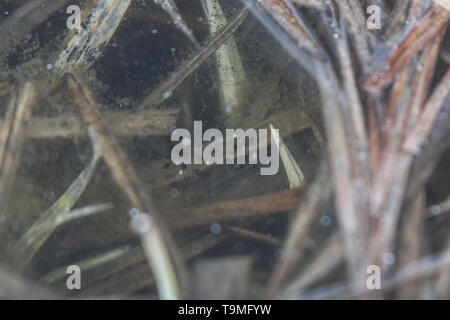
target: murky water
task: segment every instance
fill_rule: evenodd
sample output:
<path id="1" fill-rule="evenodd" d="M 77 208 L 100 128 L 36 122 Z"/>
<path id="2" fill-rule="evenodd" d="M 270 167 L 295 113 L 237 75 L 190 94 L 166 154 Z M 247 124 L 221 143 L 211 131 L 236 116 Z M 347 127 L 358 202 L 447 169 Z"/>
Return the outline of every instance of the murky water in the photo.
<path id="1" fill-rule="evenodd" d="M 99 58 L 90 67 L 74 71 L 91 90 L 101 112 L 109 116 L 107 123 L 117 138 L 148 192 L 152 195 L 156 208 L 172 231 L 180 250 L 191 266 L 200 259 L 235 255 L 253 257 L 255 274 L 264 275 L 276 262 L 281 244 L 267 243 L 268 239 L 282 239 L 289 216 L 261 212 L 258 216 L 231 219 L 226 216 L 240 214 L 228 208 L 224 215 L 197 223 L 196 208 L 231 203 L 226 201 L 282 192 L 290 187 L 283 168 L 275 176 L 261 176 L 259 165 L 207 165 L 177 166 L 171 162 L 170 152 L 175 143 L 170 140 L 171 131 L 177 128 L 193 129 L 193 120 L 202 120 L 204 129 L 269 128 L 270 122 L 277 128 L 301 167 L 307 182 L 312 178 L 321 154 L 320 121 L 316 91 L 310 80 L 253 17 L 248 16 L 222 48 L 222 59 L 234 54 L 243 67 L 234 71 L 213 53 L 169 94 L 162 103 L 139 110 L 139 106 L 164 81 L 171 77 L 196 54 L 192 44 L 153 1 L 132 1 L 123 20 Z M 37 280 L 65 295 L 90 296 L 154 291 L 151 273 L 140 247 L 137 235 L 131 231 L 129 211 L 132 207 L 115 182 L 107 165 L 101 161 L 86 189 L 71 209 L 110 203 L 114 208 L 62 224 L 55 229 L 33 256 L 29 264 L 23 265 L 20 257 L 9 249 L 65 191 L 82 171 L 92 154 L 86 128 L 76 103 L 66 88 L 54 96 L 49 96 L 49 90 L 62 74 L 54 63 L 72 33 L 66 26 L 68 16 L 64 2 L 56 9 L 46 10 L 47 1 L 41 1 L 43 7 L 34 9 L 36 16 L 44 20 L 27 30 L 1 34 L 8 46 L 1 47 L 1 78 L 16 78 L 33 82 L 36 93 L 32 105 L 33 114 L 29 124 L 35 130 L 26 139 L 10 195 L 1 237 L 3 263 L 13 268 L 21 266 L 23 275 Z M 199 1 L 179 2 L 179 8 L 200 43 L 205 44 L 215 35 Z M 71 291 L 66 288 L 66 269 L 67 265 L 82 265 L 83 289 Z M 238 14 L 242 7 L 240 1 L 225 1 L 216 30 L 222 28 Z M 0 5 L 1 23 L 8 23 L 27 1 L 3 1 Z M 225 99 L 223 90 L 230 90 L 232 84 L 225 83 L 230 78 L 240 77 L 239 96 L 231 102 Z M 115 251 L 119 252 L 117 257 L 89 265 L 89 261 Z M 246 230 L 268 236 L 262 241 L 241 233 Z M 178 228 L 176 219 L 193 222 L 191 226 Z M 28 13 L 20 22 L 32 24 L 34 17 Z M 10 98 L 3 96 L 0 104 L 5 106 Z M 88 7 L 85 1 L 75 1 L 82 8 Z M 182 208 L 184 216 L 171 214 Z M 127 126 L 127 131 L 114 126 Z M 135 115 L 128 121 L 126 115 Z"/>
<path id="2" fill-rule="evenodd" d="M 129 6 L 115 9 L 108 23 L 118 22 L 117 29 L 102 25 L 92 27 L 88 22 L 96 3 L 111 3 L 115 1 L 14 1 L 0 0 L 0 81 L 0 114 L 3 126 L 9 116 L 8 110 L 22 104 L 32 112 L 13 137 L 19 147 L 7 149 L 17 158 L 7 163 L 6 171 L 0 218 L 0 266 L 15 270 L 18 275 L 64 296 L 83 298 L 116 295 L 123 297 L 138 294 L 153 298 L 157 297 L 155 281 L 138 235 L 130 226 L 131 220 L 140 214 L 136 207 L 143 194 L 163 226 L 161 232 L 173 238 L 179 259 L 186 263 L 197 297 L 217 293 L 217 298 L 261 298 L 262 290 L 281 256 L 281 249 L 300 198 L 301 188 L 311 183 L 323 158 L 325 141 L 319 90 L 311 77 L 252 14 L 243 15 L 243 3 L 237 0 L 175 1 L 183 20 L 174 20 L 153 0 L 131 1 Z M 171 141 L 172 131 L 184 128 L 194 135 L 194 121 L 202 121 L 203 129 L 269 129 L 271 124 L 278 130 L 288 152 L 281 155 L 278 174 L 261 176 L 261 163 L 249 164 L 251 156 L 246 155 L 244 164 L 175 164 L 170 155 L 177 142 Z M 301 254 L 306 260 L 323 246 L 323 241 L 337 226 L 335 210 L 324 206 L 320 218 L 312 223 Z M 429 204 L 442 201 L 448 193 L 448 162 L 444 159 L 427 191 Z M 102 30 L 82 38 L 83 33 L 68 29 L 68 4 L 81 7 L 82 29 Z M 68 266 L 80 266 L 82 290 L 68 288 Z M 98 130 L 104 158 L 96 160 L 92 148 L 96 140 L 88 135 L 89 126 Z M 319 15 L 311 9 L 304 14 L 306 21 L 319 30 L 319 40 L 326 33 L 317 23 Z M 339 267 L 321 282 L 340 281 L 346 272 Z M 71 41 L 78 36 L 89 45 L 76 43 L 76 48 L 85 46 L 85 50 L 71 51 Z M 88 111 L 96 107 L 104 122 L 96 128 L 97 120 Z M 234 281 L 233 289 L 213 290 L 230 279 Z M 107 150 L 102 139 L 118 141 L 118 146 Z M 66 72 L 73 74 L 66 84 L 55 86 Z M 95 42 L 97 33 L 106 38 L 111 29 L 111 38 L 105 43 Z M 287 154 L 296 161 L 297 168 L 284 164 Z M 89 163 L 94 167 L 83 188 L 80 173 L 89 176 Z M 184 22 L 193 31 L 191 39 L 181 27 Z M 441 60 L 436 73 L 440 77 L 446 70 Z M 193 146 L 195 137 L 180 142 L 189 147 Z M 82 188 L 79 197 L 72 198 L 76 192 L 69 188 Z M 249 287 L 240 287 L 250 276 L 252 280 Z M 301 171 L 295 181 L 290 170 Z M 448 55 L 448 35 L 443 45 Z M 224 30 L 234 27 L 238 29 L 227 34 Z M 32 84 L 33 90 L 26 91 L 26 83 Z M 104 137 L 98 128 L 110 132 Z"/>

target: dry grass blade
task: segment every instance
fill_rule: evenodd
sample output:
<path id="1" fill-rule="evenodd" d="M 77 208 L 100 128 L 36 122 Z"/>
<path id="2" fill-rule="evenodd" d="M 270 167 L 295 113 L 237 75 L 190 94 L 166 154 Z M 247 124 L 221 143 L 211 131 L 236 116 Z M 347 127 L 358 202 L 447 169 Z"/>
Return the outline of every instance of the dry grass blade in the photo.
<path id="1" fill-rule="evenodd" d="M 407 12 L 411 4 L 411 1 L 396 1 L 395 5 L 388 19 L 384 34 L 389 37 L 390 35 L 395 34 L 399 31 L 400 27 L 404 24 L 408 17 Z"/>
<path id="2" fill-rule="evenodd" d="M 137 216 L 133 217 L 131 222 L 131 226 L 134 231 L 140 235 L 143 249 L 155 278 L 160 299 L 165 300 L 176 300 L 181 298 L 181 295 L 175 271 L 170 261 L 170 256 L 164 241 L 163 235 L 162 235 L 152 219 L 147 213 L 138 213 Z"/>
<path id="3" fill-rule="evenodd" d="M 426 104 L 420 116 L 416 125 L 412 130 L 406 139 L 403 147 L 407 152 L 416 153 L 419 151 L 430 135 L 430 131 L 432 130 L 433 126 L 437 119 L 441 110 L 446 102 L 450 92 L 450 68 L 449 68 L 430 98 Z"/>
<path id="4" fill-rule="evenodd" d="M 278 290 L 282 283 L 290 274 L 293 268 L 300 258 L 305 238 L 308 234 L 310 225 L 317 216 L 318 211 L 322 202 L 330 201 L 331 194 L 331 190 L 329 182 L 329 171 L 328 166 L 324 160 L 319 170 L 319 174 L 314 181 L 308 188 L 302 202 L 297 210 L 295 219 L 291 224 L 290 231 L 283 247 L 283 254 L 281 260 L 276 267 L 272 274 L 268 284 L 268 295 L 271 296 Z"/>
<path id="5" fill-rule="evenodd" d="M 367 215 L 358 214 L 360 197 L 356 193 L 356 177 L 352 177 L 353 171 L 353 162 L 351 158 L 351 153 L 349 149 L 352 145 L 348 140 L 345 131 L 344 119 L 339 108 L 341 101 L 337 100 L 335 96 L 337 92 L 339 92 L 337 88 L 333 90 L 334 86 L 330 84 L 329 75 L 321 72 L 318 81 L 322 83 L 321 92 L 321 97 L 323 104 L 325 123 L 327 128 L 328 144 L 328 151 L 330 155 L 334 155 L 330 159 L 330 163 L 336 195 L 336 204 L 338 217 L 344 233 L 344 244 L 346 248 L 346 256 L 349 263 L 349 275 L 354 283 L 361 283 L 362 274 L 361 269 L 366 254 L 365 249 L 366 245 L 365 230 L 367 227 L 363 220 L 367 219 Z M 358 187 L 361 187 L 361 183 L 357 183 Z M 320 66 L 316 67 L 320 70 Z"/>
<path id="6" fill-rule="evenodd" d="M 384 280 L 383 285 L 383 289 L 386 293 L 396 288 L 414 281 L 432 276 L 446 269 L 450 266 L 450 251 L 446 251 L 441 254 L 433 256 L 428 256 L 421 259 L 410 264 L 397 272 L 389 278 Z M 338 284 L 333 286 L 319 289 L 314 292 L 310 292 L 303 295 L 296 295 L 291 298 L 298 299 L 322 299 L 326 300 L 333 299 L 350 299 L 361 298 L 367 295 L 367 289 L 357 288 L 356 289 L 344 284 Z"/>
<path id="7" fill-rule="evenodd" d="M 425 212 L 425 193 L 421 192 L 417 198 L 410 205 L 405 214 L 405 223 L 401 231 L 400 247 L 404 249 L 399 254 L 399 268 L 400 270 L 412 263 L 420 259 L 421 253 L 421 247 L 423 242 L 424 230 L 423 231 Z M 406 284 L 408 285 L 399 288 L 398 295 L 401 299 L 412 299 L 415 297 L 415 293 L 419 291 L 419 284 L 414 282 Z"/>
<path id="8" fill-rule="evenodd" d="M 15 81 L 11 79 L 9 80 L 1 80 L 0 83 L 0 97 L 7 95 L 10 93 L 13 87 L 15 82 Z"/>
<path id="9" fill-rule="evenodd" d="M 438 62 L 439 50 L 440 50 L 445 31 L 444 29 L 440 35 L 435 38 L 425 49 L 420 59 L 419 64 L 423 69 L 419 68 L 416 72 L 413 81 L 411 91 L 413 93 L 409 108 L 407 111 L 405 123 L 405 130 L 410 130 L 415 125 L 426 100 L 430 87 L 435 68 Z"/>
<path id="10" fill-rule="evenodd" d="M 288 34 L 294 39 L 298 46 L 305 49 L 311 53 L 317 54 L 319 49 L 318 50 L 317 41 L 313 37 L 290 0 L 260 0 L 259 3 Z"/>
<path id="11" fill-rule="evenodd" d="M 280 137 L 278 131 L 275 131 L 273 126 L 270 123 L 271 134 L 274 139 L 276 146 L 279 151 L 280 157 L 286 172 L 290 185 L 291 189 L 300 187 L 305 184 L 305 180 L 304 175 L 302 171 L 293 156 L 284 142 Z"/>
<path id="12" fill-rule="evenodd" d="M 347 99 L 342 93 L 337 75 L 331 62 L 325 53 L 316 45 L 317 41 L 308 30 L 300 15 L 290 13 L 293 8 L 289 1 L 258 1 L 261 5 L 273 18 L 279 25 L 296 43 L 296 47 L 286 39 L 276 34 L 278 41 L 286 47 L 294 56 L 301 66 L 313 76 L 319 86 L 324 119 L 328 140 L 328 148 L 333 176 L 339 220 L 345 235 L 346 254 L 349 264 L 349 276 L 353 282 L 360 282 L 362 275 L 361 266 L 365 258 L 365 230 L 367 226 L 365 222 L 366 216 L 357 214 L 358 210 L 362 209 L 361 199 L 355 194 L 356 189 L 355 182 L 360 181 L 365 181 L 365 177 L 353 176 L 353 167 L 358 163 L 351 158 L 352 139 L 348 137 L 343 114 Z M 257 5 L 250 1 L 244 1 L 249 4 L 256 15 L 270 31 L 278 30 L 260 11 Z M 355 132 L 355 128 L 351 128 L 350 132 Z M 283 15 L 290 18 L 283 18 Z"/>
<path id="13" fill-rule="evenodd" d="M 180 111 L 174 108 L 169 110 L 143 110 L 138 113 L 132 112 L 105 112 L 105 122 L 110 123 L 112 133 L 116 136 L 123 137 L 146 136 L 165 136 L 170 134 L 170 128 L 175 126 Z M 40 139 L 66 138 L 77 137 L 87 137 L 86 124 L 80 116 L 75 114 L 67 113 L 53 117 L 33 117 L 26 129 L 26 134 L 27 138 Z"/>
<path id="14" fill-rule="evenodd" d="M 348 28 L 350 36 L 352 37 L 352 42 L 355 47 L 357 53 L 361 62 L 361 66 L 364 70 L 368 67 L 371 56 L 369 49 L 368 35 L 366 25 L 366 19 L 360 3 L 359 1 L 355 0 L 338 0 L 337 2 L 348 24 L 349 28 Z"/>
<path id="15" fill-rule="evenodd" d="M 96 5 L 89 16 L 86 24 L 86 28 L 73 35 L 67 45 L 62 51 L 55 64 L 55 67 L 63 71 L 69 71 L 73 68 L 87 67 L 91 64 L 100 56 L 102 48 L 106 46 L 121 22 L 132 0 L 98 0 Z"/>
<path id="16" fill-rule="evenodd" d="M 91 130 L 91 139 L 93 150 L 93 156 L 91 160 L 77 178 L 70 186 L 64 194 L 45 212 L 37 220 L 12 247 L 12 253 L 20 258 L 20 262 L 24 267 L 29 263 L 60 222 L 65 218 L 61 218 L 68 213 L 84 191 L 95 172 L 98 161 L 101 157 L 101 148 L 96 133 Z"/>
<path id="17" fill-rule="evenodd" d="M 298 4 L 298 5 L 313 8 L 319 10 L 323 8 L 323 5 L 321 1 L 319 0 L 292 0 L 292 2 Z"/>
<path id="18" fill-rule="evenodd" d="M 0 102 L 10 99 L 0 119 L 0 240 L 0 257 L 11 258 L 8 265 L 41 278 L 41 283 L 76 298 L 156 292 L 161 299 L 199 298 L 210 292 L 225 296 L 226 286 L 238 279 L 240 290 L 227 291 L 237 297 L 306 299 L 355 298 L 446 298 L 450 293 L 450 251 L 450 239 L 441 236 L 449 222 L 444 212 L 450 211 L 448 176 L 450 97 L 449 39 L 450 0 L 236 0 L 242 4 L 220 0 L 198 0 L 182 6 L 179 0 L 109 0 L 81 1 L 83 26 L 62 34 L 53 27 L 65 24 L 67 0 L 22 0 L 0 4 L 5 16 L 0 29 Z M 169 134 L 177 127 L 192 128 L 193 119 L 205 121 L 203 128 L 271 129 L 272 139 L 267 140 L 262 129 L 258 145 L 251 133 L 249 149 L 241 138 L 228 140 L 236 149 L 226 168 L 195 161 L 181 165 L 171 162 Z M 43 292 L 0 267 L 0 295 L 27 296 L 25 291 Z M 283 162 L 284 170 L 271 177 L 258 176 L 257 156 L 269 147 Z M 59 189 L 53 182 L 56 175 L 72 184 L 37 220 L 12 215 L 46 205 Z M 66 264 L 73 263 L 83 267 L 83 291 L 66 291 Z M 193 268 L 195 277 L 189 277 L 188 267 L 212 255 L 231 254 L 233 259 L 215 260 L 211 268 Z M 81 170 L 74 159 L 86 142 L 89 132 L 94 153 Z M 368 290 L 369 265 L 381 268 L 381 290 Z M 104 158 L 108 174 L 98 175 L 92 192 L 81 197 L 97 170 L 99 159 Z M 250 288 L 245 287 L 251 259 L 240 255 L 244 251 L 256 256 Z M 48 98 L 65 86 L 69 92 L 58 99 Z M 281 253 L 272 271 L 268 254 Z M 186 146 L 198 141 L 198 131 L 180 145 Z M 72 210 L 78 199 L 94 204 Z M 211 151 L 215 145 L 203 141 L 201 151 Z M 72 222 L 99 214 L 88 224 Z M 70 113 L 66 108 L 76 104 L 79 112 Z M 114 203 L 99 204 L 108 196 Z M 131 229 L 122 221 L 131 217 Z M 317 168 L 315 179 L 306 184 Z M 55 88 L 48 87 L 58 77 Z M 225 283 L 224 290 L 213 290 Z"/>
<path id="19" fill-rule="evenodd" d="M 125 294 L 133 293 L 145 288 L 154 287 L 155 283 L 155 279 L 150 272 L 148 266 L 148 262 L 143 252 L 141 247 L 132 249 L 129 253 L 117 260 L 113 266 L 107 269 L 100 268 L 95 270 L 91 279 L 87 279 L 88 287 L 81 291 L 78 296 L 82 297 L 86 297 L 98 295 L 110 294 L 115 288 L 120 287 L 120 292 Z M 190 237 L 180 244 L 180 248 L 184 259 L 187 261 L 201 254 L 227 239 L 229 235 L 222 235 L 212 238 L 207 234 L 202 234 Z M 199 248 L 197 250 L 192 250 L 193 245 Z"/>
<path id="20" fill-rule="evenodd" d="M 82 271 L 83 269 L 83 278 L 89 274 L 90 270 L 96 268 L 100 266 L 116 260 L 123 256 L 132 249 L 128 246 L 117 248 L 91 258 L 75 263 L 75 265 L 79 266 Z M 52 271 L 44 276 L 40 279 L 40 283 L 50 285 L 60 280 L 66 280 L 67 276 L 67 267 L 63 267 Z"/>
<path id="21" fill-rule="evenodd" d="M 300 275 L 291 281 L 291 282 L 281 295 L 281 297 L 289 299 L 304 291 L 310 285 L 326 276 L 331 270 L 344 261 L 343 252 L 344 249 L 339 234 L 335 232 L 327 241 L 325 246 L 312 260 L 301 273 Z"/>
<path id="22" fill-rule="evenodd" d="M 431 206 L 428 210 L 428 216 L 433 216 L 448 212 L 450 211 L 450 198 L 449 196 L 446 200 L 438 204 Z"/>
<path id="23" fill-rule="evenodd" d="M 176 229 L 190 228 L 209 224 L 217 222 L 225 222 L 231 220 L 258 216 L 281 212 L 294 209 L 298 206 L 303 190 L 301 187 L 293 190 L 282 191 L 282 192 L 227 201 L 200 206 L 192 208 L 185 208 L 179 209 L 173 212 L 167 213 L 165 219 L 170 222 L 170 227 Z"/>
<path id="24" fill-rule="evenodd" d="M 360 145 L 359 152 L 368 153 L 368 139 L 362 105 L 358 89 L 356 76 L 354 72 L 355 68 L 353 66 L 349 45 L 345 36 L 345 30 L 343 26 L 341 26 L 342 30 L 336 40 L 336 44 L 343 81 L 343 86 L 347 94 L 349 105 L 349 119 L 353 125 L 348 128 L 354 128 L 354 132 L 351 133 L 359 144 Z M 339 21 L 334 20 L 336 25 Z"/>
<path id="25" fill-rule="evenodd" d="M 244 228 L 234 226 L 230 225 L 225 225 L 225 229 L 241 237 L 267 244 L 274 246 L 280 246 L 282 245 L 282 241 L 270 235 L 263 234 Z"/>
<path id="26" fill-rule="evenodd" d="M 220 88 L 220 94 L 222 113 L 227 114 L 226 108 L 232 108 L 234 116 L 242 115 L 239 111 L 241 105 L 245 103 L 244 98 L 249 89 L 247 86 L 248 82 L 247 75 L 243 66 L 240 53 L 235 41 L 234 37 L 230 37 L 214 54 L 216 63 L 218 78 L 218 84 Z M 227 25 L 227 20 L 219 1 L 215 0 L 202 0 L 202 4 L 205 15 L 208 22 L 211 36 L 217 34 L 219 30 Z"/>
<path id="27" fill-rule="evenodd" d="M 280 127 L 283 125 L 288 125 L 289 129 L 281 131 L 281 138 L 291 137 L 296 134 L 311 128 L 311 122 L 306 114 L 300 113 L 296 110 L 286 111 L 278 113 L 269 117 L 264 121 L 260 122 L 255 122 L 248 126 L 257 129 L 267 128 L 272 122 L 275 127 Z M 163 181 L 157 186 L 160 187 L 169 186 L 177 181 L 177 174 L 180 169 L 175 166 L 173 170 L 168 170 L 167 176 L 165 174 Z M 202 172 L 215 168 L 217 164 L 207 165 L 203 165 L 188 167 L 184 175 L 187 178 L 191 177 L 195 170 Z M 237 150 L 234 155 L 234 162 L 240 156 L 247 155 L 248 153 L 257 151 L 258 146 L 253 146 L 244 150 Z M 155 162 L 154 169 L 161 169 L 166 164 L 165 160 L 161 162 Z M 272 141 L 271 140 L 267 140 L 268 144 Z M 262 144 L 261 147 L 265 147 Z"/>
<path id="28" fill-rule="evenodd" d="M 67 84 L 80 109 L 83 118 L 95 131 L 98 135 L 104 156 L 106 162 L 111 169 L 113 175 L 119 186 L 123 188 L 126 195 L 134 207 L 139 208 L 152 208 L 152 205 L 147 195 L 143 189 L 139 179 L 133 168 L 130 164 L 126 155 L 115 138 L 111 133 L 102 115 L 99 110 L 91 93 L 85 85 L 77 78 L 72 74 L 68 73 L 61 77 L 52 92 L 55 93 L 63 84 Z"/>
<path id="29" fill-rule="evenodd" d="M 72 74 L 68 73 L 61 78 L 57 87 L 66 82 L 73 96 L 80 108 L 81 113 L 85 121 L 96 130 L 98 134 L 105 161 L 110 169 L 113 177 L 116 182 L 128 199 L 133 207 L 137 209 L 141 212 L 146 212 L 150 213 L 156 228 L 165 240 L 158 243 L 165 247 L 159 249 L 162 251 L 168 251 L 170 255 L 168 259 L 173 261 L 163 261 L 163 265 L 170 266 L 174 261 L 181 283 L 181 291 L 185 284 L 183 279 L 185 270 L 184 263 L 180 260 L 180 256 L 174 242 L 163 223 L 159 218 L 152 202 L 150 194 L 147 193 L 140 179 L 117 140 L 111 133 L 103 117 L 98 109 L 97 105 L 91 93 L 85 85 Z"/>
<path id="30" fill-rule="evenodd" d="M 412 58 L 444 28 L 450 16 L 450 12 L 442 9 L 435 5 L 430 8 L 425 16 L 398 42 L 392 44 L 386 58 L 379 63 L 377 69 L 371 74 L 364 87 L 368 91 L 374 93 L 378 92 L 390 84 L 396 75 Z"/>
<path id="31" fill-rule="evenodd" d="M 70 211 L 65 215 L 60 215 L 55 219 L 55 223 L 56 227 L 68 223 L 72 221 L 77 220 L 100 213 L 114 209 L 114 205 L 111 203 L 104 204 L 92 205 L 76 209 Z"/>
<path id="32" fill-rule="evenodd" d="M 448 0 L 431 0 L 433 1 L 446 9 L 450 11 L 450 1 Z"/>
<path id="33" fill-rule="evenodd" d="M 387 291 L 407 284 L 413 281 L 429 277 L 443 270 L 447 269 L 450 265 L 450 251 L 446 251 L 442 253 L 432 256 L 427 256 L 419 260 L 414 261 L 398 271 L 390 278 L 384 281 L 383 289 Z M 365 294 L 361 292 L 357 295 Z"/>
<path id="34" fill-rule="evenodd" d="M 234 19 L 230 21 L 228 25 L 221 30 L 199 53 L 194 56 L 175 72 L 174 76 L 170 77 L 165 81 L 146 98 L 144 100 L 140 105 L 139 109 L 150 107 L 156 107 L 169 97 L 172 92 L 208 58 L 227 40 L 229 39 L 246 18 L 249 10 L 243 9 Z"/>
<path id="35" fill-rule="evenodd" d="M 173 23 L 178 29 L 182 31 L 185 36 L 187 37 L 197 50 L 201 50 L 201 46 L 195 37 L 192 31 L 182 17 L 176 4 L 173 0 L 155 0 L 154 2 L 159 5 L 164 10 L 169 14 L 172 19 Z"/>
<path id="36" fill-rule="evenodd" d="M 12 96 L 8 105 L 5 117 L 0 128 L 0 209 L 2 213 L 0 213 L 0 221 L 2 220 L 2 216 L 7 208 L 7 203 L 9 195 L 9 191 L 12 186 L 19 163 L 20 155 L 21 155 L 25 139 L 25 130 L 27 122 L 30 120 L 32 112 L 31 107 L 34 97 L 34 85 L 29 82 L 23 83 L 17 82 L 12 87 Z"/>

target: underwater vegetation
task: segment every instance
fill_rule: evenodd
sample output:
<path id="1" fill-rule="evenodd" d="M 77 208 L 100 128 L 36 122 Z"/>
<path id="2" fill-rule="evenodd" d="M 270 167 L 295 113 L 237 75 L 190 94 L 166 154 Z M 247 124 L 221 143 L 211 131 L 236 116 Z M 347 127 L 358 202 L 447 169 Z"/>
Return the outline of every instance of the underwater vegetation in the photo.
<path id="1" fill-rule="evenodd" d="M 110 298 L 187 299 L 450 299 L 450 161 L 450 34 L 447 27 L 450 16 L 449 0 L 78 0 L 0 0 L 0 297 L 8 299 Z M 261 174 L 268 163 L 269 159 L 277 170 L 268 175 Z M 173 161 L 173 149 L 184 151 L 182 161 Z M 204 161 L 205 154 L 222 161 Z M 203 130 L 196 132 L 200 120 Z"/>

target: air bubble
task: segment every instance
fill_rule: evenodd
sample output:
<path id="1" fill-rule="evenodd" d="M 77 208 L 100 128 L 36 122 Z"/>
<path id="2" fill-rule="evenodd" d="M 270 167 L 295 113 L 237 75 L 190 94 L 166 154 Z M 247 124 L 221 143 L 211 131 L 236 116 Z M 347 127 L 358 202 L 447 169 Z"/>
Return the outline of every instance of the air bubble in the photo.
<path id="1" fill-rule="evenodd" d="M 176 198 L 180 195 L 180 191 L 176 188 L 173 188 L 170 190 L 170 194 L 171 198 Z"/>
<path id="2" fill-rule="evenodd" d="M 431 214 L 434 215 L 439 215 L 442 211 L 441 207 L 438 205 L 433 205 L 430 209 Z"/>
<path id="3" fill-rule="evenodd" d="M 322 216 L 320 220 L 320 224 L 324 227 L 329 227 L 331 224 L 331 218 L 328 216 Z"/>
<path id="4" fill-rule="evenodd" d="M 216 223 L 212 225 L 210 229 L 213 234 L 217 235 L 221 233 L 222 229 L 223 228 L 219 225 L 221 224 Z"/>
<path id="5" fill-rule="evenodd" d="M 394 264 L 396 259 L 395 258 L 394 254 L 393 254 L 389 252 L 383 255 L 383 260 L 384 264 L 388 265 L 392 265 Z"/>
<path id="6" fill-rule="evenodd" d="M 137 217 L 139 214 L 139 210 L 136 208 L 132 208 L 129 212 L 129 216 L 133 218 Z"/>
<path id="7" fill-rule="evenodd" d="M 165 92 L 163 95 L 163 98 L 166 99 L 170 98 L 171 96 L 172 98 L 173 93 L 171 91 L 167 91 L 169 92 Z"/>
<path id="8" fill-rule="evenodd" d="M 149 231 L 152 223 L 152 220 L 150 216 L 146 214 L 140 214 L 131 220 L 131 228 L 136 232 L 141 234 Z"/>

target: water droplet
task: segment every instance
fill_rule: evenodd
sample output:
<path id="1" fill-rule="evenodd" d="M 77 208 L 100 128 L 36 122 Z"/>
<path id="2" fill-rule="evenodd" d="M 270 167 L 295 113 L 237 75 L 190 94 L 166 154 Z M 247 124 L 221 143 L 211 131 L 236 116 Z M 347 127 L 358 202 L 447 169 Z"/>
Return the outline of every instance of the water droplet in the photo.
<path id="1" fill-rule="evenodd" d="M 334 33 L 333 36 L 334 39 L 336 39 L 340 36 L 336 33 Z"/>
<path id="2" fill-rule="evenodd" d="M 172 48 L 169 50 L 173 53 L 177 52 L 176 51 L 176 48 Z"/>
<path id="3" fill-rule="evenodd" d="M 158 32 L 158 30 L 156 29 L 152 29 L 151 33 L 152 31 L 152 34 L 157 34 Z"/>
<path id="4" fill-rule="evenodd" d="M 49 70 L 51 70 L 53 68 L 52 64 L 47 64 L 46 68 Z"/>

